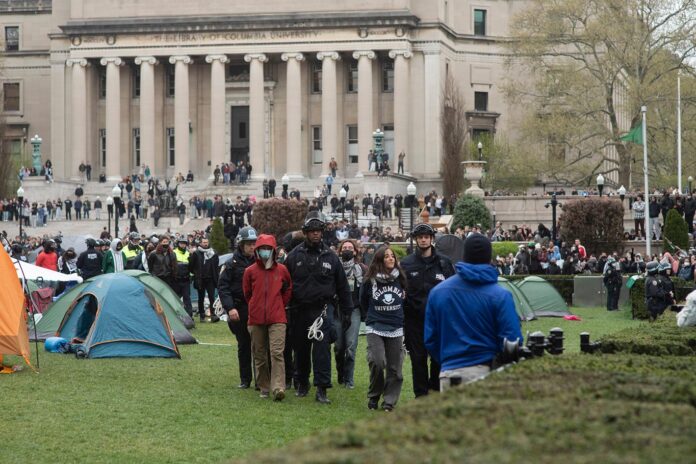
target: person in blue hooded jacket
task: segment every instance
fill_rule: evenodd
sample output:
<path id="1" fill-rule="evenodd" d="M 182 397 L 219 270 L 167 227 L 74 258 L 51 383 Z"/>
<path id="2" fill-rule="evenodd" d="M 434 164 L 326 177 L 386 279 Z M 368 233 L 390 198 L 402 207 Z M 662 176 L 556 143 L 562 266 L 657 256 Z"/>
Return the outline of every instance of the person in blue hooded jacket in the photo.
<path id="1" fill-rule="evenodd" d="M 497 284 L 498 277 L 496 269 L 491 265 L 492 247 L 488 238 L 480 234 L 472 234 L 466 239 L 464 247 L 464 261 L 456 264 L 456 274 L 433 289 L 429 296 L 426 308 L 424 335 L 425 345 L 429 353 L 441 365 L 440 386 L 442 392 L 454 385 L 471 381 L 486 375 L 498 353 L 502 351 L 504 339 L 522 341 L 521 327 L 511 293 Z"/>

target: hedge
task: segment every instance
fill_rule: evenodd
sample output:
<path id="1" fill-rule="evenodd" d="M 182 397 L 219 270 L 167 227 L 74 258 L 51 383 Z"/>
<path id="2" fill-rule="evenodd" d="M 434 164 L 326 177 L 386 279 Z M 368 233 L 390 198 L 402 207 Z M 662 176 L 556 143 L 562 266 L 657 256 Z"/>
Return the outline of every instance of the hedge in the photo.
<path id="1" fill-rule="evenodd" d="M 601 351 L 605 353 L 623 353 L 642 354 L 654 356 L 696 356 L 696 328 L 691 327 L 685 328 L 679 328 L 676 324 L 675 313 L 667 312 L 653 323 L 645 323 L 644 327 L 637 329 L 623 330 L 602 338 Z"/>
<path id="2" fill-rule="evenodd" d="M 549 282 L 559 293 L 570 307 L 573 303 L 574 283 L 574 275 L 537 275 L 535 276 L 540 277 Z M 528 275 L 514 275 L 512 276 L 503 276 L 510 281 L 521 280 L 530 276 Z"/>
<path id="3" fill-rule="evenodd" d="M 646 320 L 651 316 L 647 309 L 645 299 L 645 279 L 638 279 L 635 282 L 630 291 L 630 297 L 632 313 L 634 319 Z M 675 298 L 677 302 L 684 300 L 688 294 L 696 288 L 693 282 L 684 280 L 679 278 L 671 278 L 675 288 Z"/>
<path id="4" fill-rule="evenodd" d="M 519 250 L 519 245 L 515 242 L 509 242 L 502 241 L 504 242 L 492 242 L 492 246 L 493 256 L 497 256 L 504 257 L 511 253 L 515 256 Z"/>

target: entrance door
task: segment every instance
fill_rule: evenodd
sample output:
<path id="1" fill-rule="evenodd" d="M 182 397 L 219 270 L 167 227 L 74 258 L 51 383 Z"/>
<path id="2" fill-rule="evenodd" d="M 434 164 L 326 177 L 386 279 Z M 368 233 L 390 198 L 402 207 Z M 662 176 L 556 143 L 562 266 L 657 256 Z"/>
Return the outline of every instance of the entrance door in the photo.
<path id="1" fill-rule="evenodd" d="M 230 160 L 236 164 L 240 161 L 249 162 L 249 106 L 231 106 L 231 129 Z"/>

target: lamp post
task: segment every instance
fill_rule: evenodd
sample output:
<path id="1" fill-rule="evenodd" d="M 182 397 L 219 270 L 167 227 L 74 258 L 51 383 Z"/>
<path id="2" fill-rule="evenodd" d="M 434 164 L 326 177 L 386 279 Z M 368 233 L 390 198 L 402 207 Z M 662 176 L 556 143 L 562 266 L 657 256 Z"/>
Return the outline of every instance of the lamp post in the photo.
<path id="1" fill-rule="evenodd" d="M 119 237 L 119 228 L 118 224 L 119 214 L 120 213 L 119 208 L 120 203 L 121 199 L 121 189 L 116 184 L 112 190 L 112 194 L 114 205 L 114 233 L 115 231 L 114 237 L 117 238 Z"/>
<path id="2" fill-rule="evenodd" d="M 693 176 L 689 175 L 687 179 L 688 183 L 688 193 L 691 194 L 692 190 L 692 184 L 694 179 Z"/>
<path id="3" fill-rule="evenodd" d="M 623 204 L 624 198 L 625 200 L 626 190 L 625 188 L 622 184 L 621 186 L 617 191 L 617 192 L 619 195 L 622 202 Z"/>
<path id="4" fill-rule="evenodd" d="M 346 189 L 342 187 L 339 193 L 342 210 L 342 220 L 345 220 L 345 203 L 347 194 Z"/>
<path id="5" fill-rule="evenodd" d="M 283 199 L 288 199 L 288 191 L 289 177 L 287 173 L 283 175 L 281 179 L 282 187 L 283 190 L 281 195 Z"/>
<path id="6" fill-rule="evenodd" d="M 551 197 L 551 201 L 546 203 L 545 206 L 546 208 L 551 207 L 552 209 L 552 241 L 554 245 L 556 244 L 557 234 L 557 207 L 563 207 L 557 200 L 557 196 L 555 190 Z"/>
<path id="7" fill-rule="evenodd" d="M 113 206 L 114 202 L 113 198 L 110 196 L 106 198 L 107 210 L 107 218 L 108 234 L 110 238 L 111 236 L 111 219 L 113 212 Z"/>
<path id="8" fill-rule="evenodd" d="M 603 193 L 604 184 L 605 180 L 604 177 L 601 173 L 599 173 L 596 179 L 597 187 L 599 192 L 599 196 L 601 197 Z"/>
<path id="9" fill-rule="evenodd" d="M 482 153 L 483 145 L 481 141 L 479 141 L 477 145 L 478 153 L 479 157 L 479 161 L 483 160 L 482 159 Z"/>
<path id="10" fill-rule="evenodd" d="M 407 198 L 409 202 L 410 214 L 410 220 L 409 225 L 410 231 L 409 235 L 410 239 L 410 252 L 413 252 L 413 210 L 417 189 L 413 182 L 410 182 L 407 188 Z"/>
<path id="11" fill-rule="evenodd" d="M 19 231 L 20 241 L 23 245 L 24 241 L 22 232 L 23 214 L 23 206 L 24 194 L 24 190 L 21 184 L 16 193 L 19 204 Z"/>

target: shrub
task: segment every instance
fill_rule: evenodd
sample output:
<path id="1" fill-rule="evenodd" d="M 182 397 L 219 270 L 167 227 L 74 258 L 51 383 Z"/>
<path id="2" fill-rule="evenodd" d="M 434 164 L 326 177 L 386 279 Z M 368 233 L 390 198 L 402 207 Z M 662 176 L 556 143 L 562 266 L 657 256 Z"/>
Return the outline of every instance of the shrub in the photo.
<path id="1" fill-rule="evenodd" d="M 294 200 L 287 200 L 280 198 L 272 198 L 259 201 L 254 207 L 251 225 L 256 229 L 259 234 L 270 234 L 275 236 L 279 242 L 287 233 L 301 229 L 302 225 L 307 214 L 307 207 L 305 203 Z"/>
<path id="2" fill-rule="evenodd" d="M 689 242 L 688 227 L 686 222 L 676 209 L 672 209 L 668 212 L 664 227 L 665 249 L 671 253 L 675 252 L 675 246 L 683 250 L 688 249 Z"/>
<path id="3" fill-rule="evenodd" d="M 408 253 L 406 247 L 404 246 L 391 244 L 390 246 L 391 248 L 394 252 L 399 261 L 406 257 Z"/>
<path id="4" fill-rule="evenodd" d="M 603 252 L 622 251 L 624 230 L 623 221 L 624 210 L 621 201 L 617 199 L 595 197 L 566 201 L 563 205 L 563 211 L 560 217 L 559 222 L 561 239 L 571 244 L 575 239 L 579 239 L 589 253 L 597 254 Z"/>
<path id="5" fill-rule="evenodd" d="M 493 256 L 497 256 L 504 257 L 511 253 L 515 256 L 518 251 L 518 244 L 515 242 L 492 242 L 492 246 Z"/>
<path id="6" fill-rule="evenodd" d="M 607 353 L 628 353 L 658 356 L 696 356 L 696 328 L 680 328 L 676 325 L 675 314 L 668 311 L 659 318 L 656 322 L 637 329 L 633 328 L 620 331 L 602 338 L 601 351 Z"/>
<path id="7" fill-rule="evenodd" d="M 457 201 L 454 209 L 453 228 L 467 226 L 471 227 L 479 223 L 483 230 L 490 229 L 491 225 L 491 216 L 490 212 L 481 198 L 464 194 L 459 197 Z"/>
<path id="8" fill-rule="evenodd" d="M 634 319 L 640 319 L 642 320 L 649 319 L 650 315 L 645 302 L 645 279 L 638 279 L 635 282 L 630 291 L 630 296 L 632 315 Z M 679 278 L 673 278 L 672 280 L 675 290 L 675 299 L 677 302 L 684 301 L 687 295 L 695 289 L 693 282 L 684 280 Z"/>
<path id="9" fill-rule="evenodd" d="M 215 218 L 212 227 L 210 235 L 210 244 L 217 254 L 221 255 L 229 253 L 230 248 L 230 244 L 229 239 L 225 236 L 223 227 L 222 222 L 220 218 Z"/>

